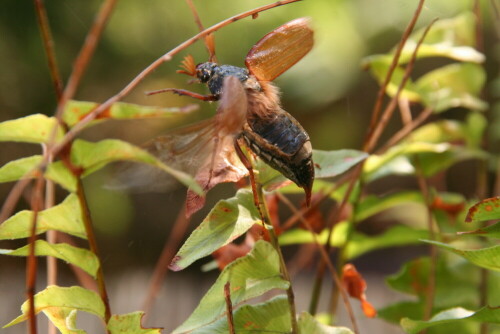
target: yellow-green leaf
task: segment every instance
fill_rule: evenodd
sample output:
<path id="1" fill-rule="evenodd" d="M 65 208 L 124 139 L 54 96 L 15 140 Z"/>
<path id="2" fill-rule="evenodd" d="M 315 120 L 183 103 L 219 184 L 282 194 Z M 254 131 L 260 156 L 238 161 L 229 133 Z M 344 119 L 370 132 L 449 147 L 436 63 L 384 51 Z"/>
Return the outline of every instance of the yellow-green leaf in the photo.
<path id="1" fill-rule="evenodd" d="M 99 266 L 99 261 L 96 255 L 89 250 L 73 246 L 63 243 L 52 244 L 42 240 L 37 240 L 35 246 L 35 256 L 52 256 L 79 267 L 86 272 L 95 278 L 97 270 Z M 29 256 L 29 245 L 13 250 L 0 249 L 0 254 L 15 256 Z"/>
<path id="2" fill-rule="evenodd" d="M 190 112 L 198 109 L 198 105 L 189 105 L 185 107 L 178 107 L 164 108 L 132 104 L 120 102 L 113 104 L 110 108 L 102 113 L 95 122 L 90 123 L 95 125 L 99 120 L 112 119 L 130 119 L 153 118 L 180 118 Z M 71 100 L 67 103 L 63 113 L 63 120 L 69 127 L 73 126 L 84 118 L 88 114 L 96 108 L 100 104 L 93 102 Z"/>
<path id="3" fill-rule="evenodd" d="M 111 334 L 161 334 L 161 328 L 143 328 L 141 322 L 142 317 L 144 316 L 144 312 L 134 312 L 129 314 L 119 315 L 113 315 L 110 319 L 107 325 L 107 328 Z"/>
<path id="4" fill-rule="evenodd" d="M 261 240 L 256 242 L 252 251 L 245 256 L 237 259 L 225 267 L 214 284 L 201 300 L 198 306 L 187 320 L 172 333 L 176 334 L 189 332 L 194 333 L 198 330 L 202 331 L 211 324 L 220 319 L 225 319 L 226 304 L 224 294 L 224 285 L 229 281 L 231 292 L 231 301 L 234 306 L 256 297 L 272 289 L 278 289 L 283 290 L 288 288 L 289 283 L 281 278 L 278 255 L 272 246 L 266 242 Z M 273 320 L 279 321 L 271 317 L 269 321 Z M 256 323 L 264 324 L 264 321 Z M 206 331 L 206 333 L 212 333 L 212 331 Z"/>
<path id="5" fill-rule="evenodd" d="M 82 214 L 77 196 L 71 193 L 63 202 L 51 208 L 39 212 L 38 216 L 36 234 L 40 234 L 50 230 L 55 230 L 63 232 L 82 238 L 86 239 L 86 234 L 82 219 Z M 33 212 L 28 210 L 24 210 L 19 212 L 5 221 L 0 226 L 0 240 L 26 238 L 30 236 L 30 229 L 33 218 Z"/>
<path id="6" fill-rule="evenodd" d="M 48 143 L 50 140 L 54 129 L 56 130 L 54 140 L 57 142 L 65 134 L 55 118 L 40 114 L 35 114 L 18 119 L 5 121 L 0 124 L 0 141 L 28 142 L 29 143 Z"/>
<path id="7" fill-rule="evenodd" d="M 49 308 L 59 307 L 67 309 L 74 309 L 96 315 L 102 319 L 104 318 L 105 307 L 99 295 L 94 292 L 78 286 L 69 287 L 50 286 L 35 295 L 35 314 Z M 22 304 L 21 308 L 22 314 L 18 317 L 3 327 L 8 327 L 24 321 L 28 319 L 29 302 L 27 301 Z"/>
<path id="8" fill-rule="evenodd" d="M 43 157 L 39 155 L 23 158 L 9 162 L 0 168 L 0 183 L 5 182 L 10 182 L 19 180 L 25 177 L 34 177 L 34 173 L 30 174 L 42 161 Z M 70 192 L 76 191 L 76 178 L 65 166 L 61 161 L 57 161 L 48 165 L 45 175 L 46 178 L 55 182 Z"/>
<path id="9" fill-rule="evenodd" d="M 181 270 L 185 268 L 195 261 L 210 254 L 216 250 L 232 241 L 247 231 L 254 224 L 260 222 L 260 217 L 256 208 L 253 202 L 253 196 L 251 191 L 244 189 L 240 189 L 234 198 L 219 201 L 199 226 L 189 237 L 176 255 L 170 267 L 173 270 Z"/>

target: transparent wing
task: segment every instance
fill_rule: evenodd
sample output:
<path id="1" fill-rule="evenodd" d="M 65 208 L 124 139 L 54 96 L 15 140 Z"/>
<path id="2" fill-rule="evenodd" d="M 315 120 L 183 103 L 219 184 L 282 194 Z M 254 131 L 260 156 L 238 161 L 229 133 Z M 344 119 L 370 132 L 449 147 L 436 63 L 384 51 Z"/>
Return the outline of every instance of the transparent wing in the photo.
<path id="1" fill-rule="evenodd" d="M 218 183 L 238 181 L 248 173 L 235 152 L 234 147 L 235 137 L 240 133 L 246 118 L 246 94 L 240 82 L 234 77 L 225 78 L 224 87 L 224 93 L 222 97 L 215 117 L 158 137 L 145 144 L 143 148 L 169 166 L 192 175 L 206 192 Z M 111 187 L 139 192 L 164 191 L 175 185 L 177 181 L 157 168 L 144 164 L 125 162 L 118 167 L 115 178 L 117 181 Z M 191 201 L 198 210 L 205 202 L 198 196 L 187 194 L 195 199 Z"/>
<path id="2" fill-rule="evenodd" d="M 258 79 L 262 81 L 272 81 L 301 59 L 312 49 L 313 43 L 313 31 L 310 25 L 310 20 L 307 18 L 298 18 L 287 23 L 277 28 L 266 35 L 253 46 L 247 55 L 245 63 L 250 72 Z"/>
<path id="3" fill-rule="evenodd" d="M 142 148 L 158 158 L 164 163 L 175 169 L 181 170 L 194 176 L 207 158 L 212 153 L 213 145 L 212 141 L 215 134 L 215 124 L 214 119 L 210 119 L 186 127 L 158 137 L 146 143 Z M 175 188 L 179 183 L 174 179 L 160 169 L 150 165 L 133 162 L 122 162 L 117 165 L 111 183 L 107 185 L 109 188 L 125 190 L 133 192 L 163 192 Z"/>

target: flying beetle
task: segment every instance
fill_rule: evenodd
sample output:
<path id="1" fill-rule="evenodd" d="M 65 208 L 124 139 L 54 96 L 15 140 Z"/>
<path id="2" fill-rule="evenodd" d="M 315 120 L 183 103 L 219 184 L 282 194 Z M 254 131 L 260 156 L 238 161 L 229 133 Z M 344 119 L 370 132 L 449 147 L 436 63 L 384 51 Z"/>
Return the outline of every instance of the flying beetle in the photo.
<path id="1" fill-rule="evenodd" d="M 241 150 L 240 145 L 244 144 L 256 155 L 266 163 L 302 188 L 306 195 L 306 203 L 310 204 L 311 192 L 314 179 L 314 165 L 312 159 L 312 148 L 309 136 L 300 123 L 281 107 L 278 88 L 270 82 L 276 78 L 304 57 L 313 47 L 313 31 L 307 18 L 297 18 L 275 29 L 258 41 L 249 51 L 245 60 L 246 68 L 207 62 L 196 65 L 190 56 L 183 61 L 184 73 L 192 76 L 209 87 L 210 95 L 203 95 L 185 90 L 170 88 L 152 92 L 150 94 L 167 91 L 205 101 L 220 101 L 215 117 L 164 136 L 159 137 L 147 144 L 146 149 L 166 163 L 192 174 L 206 192 L 218 183 L 225 182 L 235 182 L 247 175 L 251 168 Z M 188 190 L 187 211 L 188 216 L 202 207 L 205 199 Z M 133 179 L 140 181 L 131 181 L 130 187 L 143 186 L 143 178 L 126 172 L 128 180 Z M 155 182 L 154 186 L 159 187 L 162 182 Z"/>

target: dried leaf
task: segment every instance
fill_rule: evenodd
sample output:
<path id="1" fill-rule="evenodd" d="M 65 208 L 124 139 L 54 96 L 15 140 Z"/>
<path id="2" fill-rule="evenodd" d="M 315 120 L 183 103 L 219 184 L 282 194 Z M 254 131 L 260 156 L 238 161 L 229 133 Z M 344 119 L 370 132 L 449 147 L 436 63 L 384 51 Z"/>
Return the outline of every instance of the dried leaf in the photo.
<path id="1" fill-rule="evenodd" d="M 365 293 L 367 287 L 366 282 L 361 275 L 352 264 L 346 264 L 343 268 L 343 273 L 342 275 L 343 283 L 346 289 L 350 296 L 359 300 L 360 300 L 362 309 L 364 313 L 367 317 L 372 318 L 376 316 L 377 312 L 375 308 L 367 301 Z"/>

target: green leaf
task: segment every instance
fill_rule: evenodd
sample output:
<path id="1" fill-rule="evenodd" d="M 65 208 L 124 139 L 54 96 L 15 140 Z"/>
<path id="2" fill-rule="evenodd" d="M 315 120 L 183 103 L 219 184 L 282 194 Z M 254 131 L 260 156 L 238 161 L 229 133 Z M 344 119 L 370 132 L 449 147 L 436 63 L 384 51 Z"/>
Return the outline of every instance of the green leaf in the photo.
<path id="1" fill-rule="evenodd" d="M 437 144 L 445 142 L 452 142 L 463 141 L 467 139 L 467 136 L 464 124 L 461 122 L 453 120 L 441 120 L 426 124 L 414 130 L 411 135 L 401 142 L 402 144 L 423 142 Z"/>
<path id="2" fill-rule="evenodd" d="M 479 112 L 471 112 L 467 114 L 467 118 L 464 127 L 464 131 L 466 134 L 467 145 L 472 148 L 480 148 L 483 143 L 485 136 L 486 131 L 490 125 L 488 120 L 483 113 Z"/>
<path id="3" fill-rule="evenodd" d="M 340 175 L 368 157 L 366 153 L 358 150 L 342 149 L 344 150 L 327 151 L 317 150 L 313 150 L 313 160 L 315 164 L 315 179 L 334 177 Z M 270 167 L 259 159 L 257 162 L 257 168 L 259 171 L 259 181 L 265 189 L 272 189 L 286 181 L 286 178 L 277 171 Z"/>
<path id="4" fill-rule="evenodd" d="M 405 225 L 395 225 L 377 236 L 363 234 L 358 232 L 353 233 L 352 237 L 346 247 L 345 254 L 347 260 L 351 260 L 371 251 L 391 247 L 402 246 L 406 246 L 414 244 L 419 244 L 421 239 L 429 236 L 428 231 L 414 229 Z"/>
<path id="5" fill-rule="evenodd" d="M 140 312 L 140 311 L 122 315 L 113 315 L 110 319 L 107 325 L 107 328 L 110 332 L 110 334 L 124 334 L 122 333 L 131 334 L 161 334 L 161 328 L 150 328 L 146 329 L 142 327 L 141 322 L 142 317 L 144 316 L 144 312 Z"/>
<path id="6" fill-rule="evenodd" d="M 203 331 L 204 327 L 208 326 L 217 320 L 222 319 L 227 323 L 225 312 L 226 308 L 224 293 L 224 285 L 228 282 L 230 283 L 231 299 L 233 305 L 237 305 L 252 298 L 259 296 L 272 289 L 279 289 L 283 290 L 288 288 L 289 283 L 281 278 L 278 255 L 272 246 L 266 242 L 261 240 L 256 242 L 252 251 L 245 256 L 237 259 L 225 267 L 214 284 L 201 300 L 198 306 L 187 320 L 172 333 L 182 333 L 200 330 L 198 333 L 213 333 L 210 331 Z M 279 322 L 278 318 L 274 320 L 271 318 L 270 320 Z M 263 325 L 266 323 L 258 321 L 258 323 Z"/>
<path id="7" fill-rule="evenodd" d="M 400 205 L 411 203 L 423 203 L 423 198 L 421 192 L 411 191 L 402 191 L 391 194 L 382 197 L 375 195 L 370 195 L 365 197 L 361 202 L 356 209 L 355 217 L 355 221 L 359 222 L 375 215 L 382 212 Z"/>
<path id="8" fill-rule="evenodd" d="M 82 212 L 76 195 L 70 194 L 63 202 L 51 208 L 39 212 L 38 216 L 36 234 L 40 234 L 50 230 L 55 230 L 67 233 L 81 238 L 86 239 L 86 234 L 82 219 Z M 19 212 L 5 221 L 0 226 L 0 240 L 26 238 L 30 236 L 30 229 L 33 219 L 33 212 L 28 210 L 24 210 Z"/>
<path id="9" fill-rule="evenodd" d="M 496 197 L 488 198 L 481 201 L 472 206 L 469 210 L 466 218 L 466 222 L 478 222 L 492 220 L 496 219 L 500 219 L 500 196 Z"/>
<path id="10" fill-rule="evenodd" d="M 76 328 L 76 320 L 77 310 L 75 309 L 60 307 L 48 307 L 43 310 L 43 312 L 50 320 L 61 332 L 61 334 L 86 334 L 87 332 L 83 330 Z"/>
<path id="11" fill-rule="evenodd" d="M 53 308 L 55 307 L 67 309 L 74 309 L 94 314 L 104 320 L 104 305 L 100 297 L 94 292 L 78 286 L 69 287 L 49 286 L 46 289 L 40 292 L 35 295 L 35 312 L 36 314 L 48 308 Z M 3 327 L 5 328 L 17 324 L 28 319 L 29 302 L 27 301 L 22 304 L 21 308 L 22 314 L 8 324 Z"/>
<path id="12" fill-rule="evenodd" d="M 405 301 L 392 304 L 381 309 L 377 309 L 377 316 L 382 319 L 394 324 L 399 324 L 402 318 L 407 316 L 411 316 L 415 318 L 423 318 L 425 305 L 423 301 Z"/>
<path id="13" fill-rule="evenodd" d="M 28 176 L 28 173 L 34 171 L 34 168 L 42 162 L 43 158 L 41 155 L 36 155 L 29 157 L 23 158 L 9 162 L 0 168 L 0 182 L 10 182 L 19 180 L 25 176 Z M 32 179 L 35 175 L 31 175 Z"/>
<path id="14" fill-rule="evenodd" d="M 369 69 L 373 77 L 381 84 L 386 80 L 386 77 L 392 62 L 393 55 L 374 55 L 363 59 L 362 66 Z M 405 73 L 405 69 L 398 65 L 394 70 L 385 92 L 392 98 L 396 95 L 398 88 L 404 77 Z M 419 102 L 421 98 L 416 90 L 414 82 L 410 79 L 408 79 L 400 94 L 400 98 L 405 98 L 412 102 Z"/>
<path id="15" fill-rule="evenodd" d="M 298 322 L 300 332 L 305 334 L 309 333 L 322 334 L 354 334 L 351 330 L 345 327 L 335 327 L 329 326 L 322 324 L 316 320 L 313 316 L 306 312 L 300 314 Z"/>
<path id="16" fill-rule="evenodd" d="M 450 251 L 456 254 L 481 267 L 492 270 L 500 271 L 500 245 L 495 246 L 487 248 L 468 250 L 459 249 L 454 247 L 450 245 L 439 242 L 428 240 L 422 240 L 425 242 L 439 246 L 439 247 Z"/>
<path id="17" fill-rule="evenodd" d="M 50 256 L 58 258 L 66 262 L 77 266 L 95 278 L 99 265 L 99 261 L 96 255 L 90 251 L 85 249 L 76 247 L 63 243 L 51 244 L 43 240 L 37 240 L 35 244 L 35 256 Z M 14 250 L 0 249 L 0 254 L 15 256 L 29 256 L 29 245 Z"/>
<path id="18" fill-rule="evenodd" d="M 479 281 L 479 269 L 463 259 L 451 262 L 446 257 L 440 257 L 435 268 L 434 276 L 439 278 L 436 280 L 435 291 L 434 308 L 439 310 L 459 305 L 470 307 L 476 306 L 478 296 L 477 292 L 477 288 Z M 421 257 L 405 263 L 399 272 L 387 278 L 387 284 L 394 290 L 417 297 L 421 303 L 421 308 L 418 313 L 406 313 L 398 312 L 402 316 L 407 316 L 418 317 L 424 314 L 425 303 L 428 293 L 429 278 L 431 277 L 431 265 L 429 257 Z M 416 305 L 411 305 L 412 310 Z"/>
<path id="19" fill-rule="evenodd" d="M 33 177 L 35 176 L 27 174 L 32 171 L 42 162 L 43 158 L 41 155 L 37 155 L 29 157 L 23 158 L 9 162 L 0 168 L 0 183 L 16 181 L 28 176 Z M 46 178 L 57 183 L 70 192 L 76 192 L 76 178 L 64 165 L 61 161 L 57 161 L 48 165 L 45 175 Z"/>
<path id="20" fill-rule="evenodd" d="M 445 57 L 460 61 L 482 63 L 485 59 L 484 55 L 474 49 L 476 42 L 475 36 L 476 20 L 475 14 L 471 12 L 467 12 L 450 19 L 441 19 L 434 23 L 427 34 L 418 52 L 417 58 L 434 57 Z M 400 59 L 400 63 L 408 63 L 418 42 L 425 31 L 426 27 L 413 32 L 404 47 Z"/>
<path id="21" fill-rule="evenodd" d="M 47 170 L 45 174 L 46 178 L 53 181 L 61 186 L 65 189 L 70 192 L 76 192 L 77 186 L 77 179 L 73 173 L 66 167 L 62 161 L 57 161 L 48 165 Z"/>
<path id="22" fill-rule="evenodd" d="M 343 150 L 329 151 L 313 150 L 313 162 L 319 166 L 315 170 L 315 178 L 325 178 L 338 176 L 367 158 L 368 154 L 362 151 L 346 149 L 341 149 Z"/>
<path id="23" fill-rule="evenodd" d="M 294 228 L 285 232 L 279 236 L 279 244 L 283 246 L 289 245 L 309 243 L 314 243 L 314 238 L 310 231 L 298 228 Z M 347 239 L 349 232 L 349 224 L 345 222 L 339 222 L 334 226 L 334 230 L 332 236 L 331 245 L 335 247 L 340 247 L 344 245 Z M 319 243 L 324 245 L 327 241 L 328 234 L 328 230 L 324 229 L 321 233 L 317 234 L 317 239 Z"/>
<path id="24" fill-rule="evenodd" d="M 414 142 L 410 143 L 404 143 L 394 146 L 382 155 L 371 155 L 367 160 L 364 167 L 365 178 L 370 182 L 382 177 L 393 174 L 414 174 L 415 170 L 411 162 L 411 158 L 418 156 L 423 175 L 428 177 L 448 168 L 458 162 L 470 159 L 485 159 L 488 155 L 482 151 L 461 146 L 444 143 L 437 144 L 422 142 Z"/>
<path id="25" fill-rule="evenodd" d="M 461 307 L 456 307 L 438 313 L 428 321 L 422 321 L 412 320 L 408 318 L 403 318 L 401 321 L 401 325 L 406 332 L 412 334 L 418 333 L 427 328 L 439 325 L 458 323 L 464 323 L 468 321 L 473 321 L 481 323 L 491 323 L 500 324 L 500 308 L 496 307 L 484 307 L 476 312 L 465 309 Z"/>
<path id="26" fill-rule="evenodd" d="M 373 250 L 399 246 L 405 246 L 413 244 L 419 244 L 422 238 L 428 237 L 428 231 L 416 230 L 405 225 L 397 225 L 388 229 L 382 233 L 376 236 L 363 234 L 355 231 L 351 233 L 349 241 L 345 249 L 345 260 L 351 260 Z M 309 243 L 314 243 L 314 239 L 310 232 L 302 229 L 293 229 L 282 234 L 279 238 L 280 245 L 285 245 Z M 331 245 L 335 247 L 345 246 L 346 239 L 348 234 L 349 228 L 347 223 L 340 223 L 335 226 L 332 236 Z M 319 243 L 325 244 L 328 236 L 328 232 L 326 229 L 316 236 Z"/>
<path id="27" fill-rule="evenodd" d="M 200 225 L 196 228 L 183 245 L 170 265 L 170 269 L 177 271 L 185 268 L 195 261 L 210 254 L 221 247 L 229 243 L 247 231 L 254 224 L 260 222 L 260 217 L 253 201 L 253 196 L 251 190 L 241 189 L 237 192 L 236 196 L 226 200 L 222 200 L 217 203 Z"/>
<path id="28" fill-rule="evenodd" d="M 74 165 L 79 167 L 84 170 L 83 176 L 90 174 L 110 163 L 115 161 L 124 160 L 146 163 L 156 167 L 166 172 L 191 189 L 199 194 L 204 194 L 198 183 L 189 175 L 181 171 L 176 170 L 166 165 L 149 153 L 133 145 L 123 141 L 117 140 L 109 139 L 93 143 L 82 140 L 76 140 L 73 144 L 71 150 L 71 160 Z"/>
<path id="29" fill-rule="evenodd" d="M 198 109 L 198 105 L 189 105 L 185 107 L 177 108 L 164 108 L 138 105 L 134 104 L 118 102 L 113 104 L 109 109 L 105 111 L 98 117 L 97 121 L 107 119 L 131 119 L 152 118 L 156 118 L 160 117 L 165 118 L 179 118 L 194 110 Z M 72 100 L 67 103 L 63 113 L 63 120 L 69 127 L 73 127 L 77 123 L 82 120 L 85 116 L 96 108 L 99 104 L 94 102 L 78 101 Z M 95 124 L 98 122 L 95 121 L 90 124 Z"/>
<path id="30" fill-rule="evenodd" d="M 278 296 L 266 302 L 254 305 L 245 305 L 233 312 L 234 328 L 236 333 L 290 333 L 291 329 L 289 310 L 287 300 L 284 296 Z M 207 326 L 183 333 L 198 334 L 225 334 L 229 333 L 227 317 L 224 317 Z"/>
<path id="31" fill-rule="evenodd" d="M 425 105 L 432 108 L 436 112 L 444 111 L 451 108 L 460 107 L 476 110 L 484 110 L 488 107 L 487 103 L 480 99 L 479 95 L 486 81 L 486 75 L 484 69 L 480 65 L 469 63 L 453 64 L 444 66 L 429 72 L 420 78 L 416 83 L 416 89 L 422 98 Z"/>
<path id="32" fill-rule="evenodd" d="M 52 117 L 48 117 L 42 114 L 36 114 L 13 120 L 5 121 L 0 124 L 0 141 L 28 142 L 29 143 L 48 143 L 50 139 L 55 126 L 58 126 L 54 138 L 56 142 L 63 137 L 64 133 L 61 127 L 57 125 L 57 120 Z"/>

